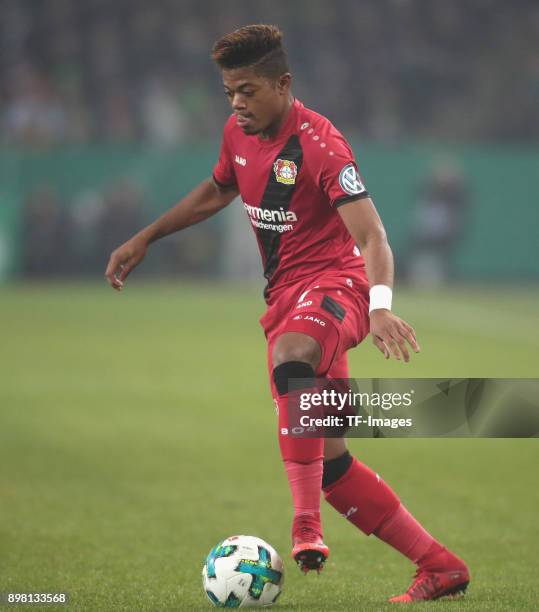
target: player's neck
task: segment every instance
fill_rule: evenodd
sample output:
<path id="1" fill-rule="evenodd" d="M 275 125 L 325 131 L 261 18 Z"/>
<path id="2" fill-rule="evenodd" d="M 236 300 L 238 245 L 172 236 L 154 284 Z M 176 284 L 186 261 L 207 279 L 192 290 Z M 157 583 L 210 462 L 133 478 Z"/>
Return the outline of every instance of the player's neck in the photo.
<path id="1" fill-rule="evenodd" d="M 267 129 L 262 131 L 259 136 L 261 140 L 266 140 L 270 139 L 275 138 L 286 121 L 292 108 L 294 102 L 294 98 L 291 94 L 287 100 L 283 110 L 278 117 Z"/>

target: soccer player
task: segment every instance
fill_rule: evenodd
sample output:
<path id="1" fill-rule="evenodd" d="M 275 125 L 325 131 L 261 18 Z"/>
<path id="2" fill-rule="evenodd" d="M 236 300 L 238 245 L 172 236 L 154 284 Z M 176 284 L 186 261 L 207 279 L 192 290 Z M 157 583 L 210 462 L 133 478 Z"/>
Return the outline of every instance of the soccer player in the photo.
<path id="1" fill-rule="evenodd" d="M 348 378 L 346 352 L 370 335 L 383 356 L 409 362 L 410 350 L 420 352 L 413 327 L 392 313 L 393 259 L 384 228 L 361 177 L 349 144 L 328 119 L 305 107 L 291 92 L 291 76 L 280 30 L 267 24 L 242 27 L 214 43 L 212 57 L 222 71 L 224 90 L 233 112 L 225 124 L 220 156 L 211 178 L 203 181 L 170 210 L 113 252 L 105 274 L 113 289 L 121 290 L 127 275 L 141 262 L 151 242 L 211 217 L 239 195 L 257 237 L 267 283 L 264 294 L 268 309 L 260 321 L 267 339 L 271 390 L 277 408 L 279 444 L 293 499 L 292 555 L 303 571 L 320 570 L 330 552 L 323 541 L 320 517 L 320 489 L 329 503 L 362 532 L 377 536 L 417 564 L 415 580 L 406 593 L 390 600 L 403 602 L 429 600 L 464 591 L 470 579 L 466 565 L 437 541 L 409 514 L 394 491 L 376 473 L 348 453 L 344 438 L 304 438 L 288 435 L 288 379 Z"/>

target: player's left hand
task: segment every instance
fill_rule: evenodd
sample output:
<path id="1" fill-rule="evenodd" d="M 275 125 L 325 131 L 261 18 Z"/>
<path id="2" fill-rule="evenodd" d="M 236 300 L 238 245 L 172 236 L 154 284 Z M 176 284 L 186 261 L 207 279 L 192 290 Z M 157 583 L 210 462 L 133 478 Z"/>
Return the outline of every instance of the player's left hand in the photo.
<path id="1" fill-rule="evenodd" d="M 397 360 L 401 360 L 401 355 L 405 362 L 408 362 L 410 358 L 406 343 L 407 342 L 416 353 L 420 353 L 420 348 L 417 342 L 414 329 L 407 323 L 395 315 L 390 310 L 384 309 L 375 309 L 370 314 L 370 330 L 374 344 L 384 355 L 386 359 L 390 359 L 391 353 Z"/>

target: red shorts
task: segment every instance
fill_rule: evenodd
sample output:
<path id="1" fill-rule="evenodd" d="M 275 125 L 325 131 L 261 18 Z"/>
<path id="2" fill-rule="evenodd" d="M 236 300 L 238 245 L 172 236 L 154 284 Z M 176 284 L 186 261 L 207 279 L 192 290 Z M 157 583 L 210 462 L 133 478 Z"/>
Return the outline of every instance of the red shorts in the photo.
<path id="1" fill-rule="evenodd" d="M 358 273 L 329 272 L 309 281 L 304 280 L 282 290 L 274 302 L 267 310 L 260 320 L 268 342 L 268 364 L 273 392 L 272 368 L 272 354 L 274 342 L 282 333 L 295 332 L 307 334 L 317 341 L 321 349 L 321 360 L 315 375 L 337 378 L 348 378 L 346 351 L 360 343 L 369 334 L 369 288 L 367 279 Z"/>

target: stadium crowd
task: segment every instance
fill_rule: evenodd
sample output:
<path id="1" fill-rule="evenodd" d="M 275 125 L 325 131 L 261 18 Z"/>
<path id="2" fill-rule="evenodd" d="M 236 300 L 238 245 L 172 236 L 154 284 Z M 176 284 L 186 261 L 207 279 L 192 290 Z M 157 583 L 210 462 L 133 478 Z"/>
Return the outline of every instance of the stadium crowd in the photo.
<path id="1" fill-rule="evenodd" d="M 537 111 L 539 92 L 539 4 L 533 0 L 511 3 L 495 0 L 426 3 L 415 0 L 342 0 L 335 2 L 312 0 L 275 0 L 271 4 L 234 0 L 224 3 L 217 0 L 119 0 L 113 3 L 102 0 L 52 0 L 29 2 L 0 0 L 0 104 L 1 140 L 5 144 L 35 147 L 65 144 L 150 142 L 160 146 L 174 146 L 217 137 L 228 109 L 208 53 L 215 38 L 247 22 L 273 21 L 284 30 L 294 73 L 296 94 L 306 103 L 331 118 L 346 135 L 393 143 L 410 137 L 456 141 L 530 142 L 539 138 Z"/>
<path id="2" fill-rule="evenodd" d="M 144 189 L 134 181 L 126 178 L 121 178 L 100 189 L 83 191 L 67 201 L 61 197 L 53 184 L 45 182 L 30 190 L 23 206 L 20 231 L 21 243 L 21 275 L 30 278 L 77 278 L 94 277 L 103 271 L 110 252 L 148 222 L 149 204 Z M 215 223 L 206 223 L 173 236 L 153 250 L 141 272 L 148 275 L 171 275 L 178 274 L 211 277 L 218 275 L 221 271 L 218 262 L 219 253 L 222 249 L 223 233 Z"/>

